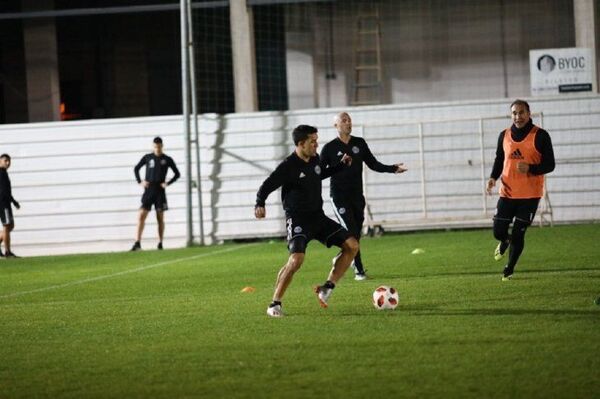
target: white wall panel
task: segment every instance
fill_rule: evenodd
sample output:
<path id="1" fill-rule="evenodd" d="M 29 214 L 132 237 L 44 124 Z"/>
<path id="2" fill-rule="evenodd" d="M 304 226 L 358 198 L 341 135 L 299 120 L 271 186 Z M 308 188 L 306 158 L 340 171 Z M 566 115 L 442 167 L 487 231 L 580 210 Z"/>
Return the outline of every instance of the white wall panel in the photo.
<path id="1" fill-rule="evenodd" d="M 21 203 L 23 209 L 15 211 L 16 227 L 12 237 L 16 253 L 28 256 L 38 254 L 128 250 L 133 240 L 142 189 L 134 180 L 133 167 L 144 154 L 151 151 L 152 138 L 160 134 L 165 142 L 165 152 L 174 158 L 183 177 L 167 190 L 170 209 L 166 215 L 166 248 L 185 245 L 185 167 L 181 117 L 160 117 L 0 126 L 0 152 L 8 152 L 14 157 L 10 172 L 14 195 Z M 366 191 L 373 217 L 389 230 L 474 226 L 489 226 L 498 196 L 483 196 L 483 185 L 491 170 L 499 131 L 510 125 L 508 111 L 509 99 L 464 102 L 378 106 L 347 109 L 353 118 L 355 135 L 365 137 L 375 155 L 382 163 L 404 162 L 410 171 L 401 175 L 381 174 L 365 169 Z M 340 109 L 313 110 L 224 115 L 204 115 L 200 118 L 202 194 L 205 237 L 208 242 L 218 242 L 224 239 L 281 236 L 286 232 L 279 190 L 271 194 L 267 203 L 267 218 L 258 222 L 253 216 L 255 194 L 261 183 L 283 158 L 292 151 L 291 130 L 298 124 L 312 124 L 319 128 L 321 146 L 334 137 L 333 117 Z M 543 127 L 550 132 L 555 148 L 558 168 L 546 179 L 555 222 L 600 221 L 600 96 L 570 96 L 561 98 L 537 98 L 531 101 L 532 112 L 543 112 Z M 143 243 L 143 248 L 155 248 L 156 222 L 153 214 L 148 217 Z M 323 181 L 323 194 L 326 214 L 333 215 L 328 199 L 329 181 Z M 193 196 L 196 241 L 198 229 L 197 197 L 194 189 Z M 480 139 L 484 144 L 483 179 Z M 542 118 L 536 115 L 535 122 L 541 124 Z"/>

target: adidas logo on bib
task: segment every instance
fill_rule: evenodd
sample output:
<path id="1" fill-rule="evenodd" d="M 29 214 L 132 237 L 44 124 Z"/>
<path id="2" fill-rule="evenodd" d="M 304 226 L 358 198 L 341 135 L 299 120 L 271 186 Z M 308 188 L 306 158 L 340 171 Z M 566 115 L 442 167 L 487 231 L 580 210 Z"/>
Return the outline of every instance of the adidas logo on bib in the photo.
<path id="1" fill-rule="evenodd" d="M 518 149 L 514 151 L 510 156 L 511 159 L 524 159 L 524 158 L 522 154 L 519 149 Z"/>

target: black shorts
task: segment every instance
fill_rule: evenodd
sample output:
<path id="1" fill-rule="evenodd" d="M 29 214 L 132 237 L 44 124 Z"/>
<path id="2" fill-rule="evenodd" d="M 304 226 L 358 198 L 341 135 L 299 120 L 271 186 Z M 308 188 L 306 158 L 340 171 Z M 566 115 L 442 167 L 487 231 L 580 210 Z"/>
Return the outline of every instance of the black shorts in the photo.
<path id="1" fill-rule="evenodd" d="M 539 198 L 527 199 L 515 199 L 500 197 L 497 204 L 496 212 L 494 216 L 494 220 L 502 220 L 511 222 L 515 219 L 530 225 L 532 223 L 536 213 L 540 199 Z"/>
<path id="2" fill-rule="evenodd" d="M 168 210 L 168 207 L 165 189 L 160 186 L 160 184 L 151 184 L 144 192 L 141 199 L 141 208 L 150 211 L 153 204 L 156 211 L 164 211 Z"/>
<path id="3" fill-rule="evenodd" d="M 364 218 L 365 201 L 364 196 L 361 194 L 352 196 L 332 198 L 332 204 L 336 217 L 341 225 L 347 229 L 356 239 L 360 238 L 361 232 L 365 217 Z"/>
<path id="4" fill-rule="evenodd" d="M 290 253 L 304 253 L 308 244 L 312 239 L 316 239 L 328 247 L 334 245 L 340 247 L 351 235 L 345 228 L 328 217 L 323 213 L 317 213 L 315 214 L 293 215 L 288 215 L 286 222 L 287 226 L 287 231 L 288 249 Z"/>
<path id="5" fill-rule="evenodd" d="M 9 225 L 14 224 L 14 220 L 13 216 L 12 207 L 10 204 L 0 204 L 0 220 L 3 226 L 4 225 Z"/>

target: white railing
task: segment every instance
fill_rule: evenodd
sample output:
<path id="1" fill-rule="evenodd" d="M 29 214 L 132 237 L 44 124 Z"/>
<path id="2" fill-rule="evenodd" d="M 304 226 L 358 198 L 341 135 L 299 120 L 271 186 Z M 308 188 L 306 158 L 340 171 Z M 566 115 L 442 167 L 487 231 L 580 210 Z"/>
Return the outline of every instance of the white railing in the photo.
<path id="1" fill-rule="evenodd" d="M 412 195 L 402 195 L 402 175 L 395 184 L 389 177 L 390 185 L 381 186 L 381 179 L 373 184 L 374 172 L 365 170 L 364 174 L 365 196 L 367 200 L 366 230 L 371 233 L 384 229 L 405 230 L 420 228 L 467 227 L 488 226 L 494 212 L 498 194 L 487 195 L 485 188 L 494 160 L 498 134 L 512 123 L 508 115 L 477 118 L 447 119 L 393 123 L 377 123 L 355 127 L 369 143 L 381 143 L 382 150 L 373 153 L 387 156 L 396 156 L 399 161 L 408 154 L 419 154 L 414 164 L 408 165 L 410 173 L 418 177 L 419 191 L 413 190 Z M 563 201 L 556 206 L 557 220 L 561 222 L 590 221 L 600 219 L 600 175 L 597 171 L 600 166 L 600 112 L 581 112 L 568 114 L 556 113 L 545 116 L 550 121 L 549 126 L 545 126 L 543 113 L 531 114 L 536 124 L 549 130 L 554 143 L 557 170 L 547 176 L 546 191 L 536 217 L 541 226 L 545 222 L 554 223 L 554 214 L 550 199 L 553 190 L 560 195 L 571 194 L 568 201 Z M 428 155 L 435 154 L 439 149 L 427 149 L 426 138 L 444 138 L 453 133 L 436 133 L 436 128 L 428 132 L 427 127 L 457 124 L 466 128 L 455 141 L 462 145 L 445 151 L 446 155 L 459 154 L 463 151 L 477 152 L 479 156 L 477 162 L 469 158 L 468 165 L 479 169 L 478 176 L 464 172 L 447 173 L 448 177 L 459 180 L 471 189 L 469 193 L 459 192 L 447 192 L 444 196 L 437 193 L 436 197 L 457 204 L 469 199 L 470 207 L 459 212 L 461 206 L 456 206 L 445 216 L 438 209 L 433 216 L 429 186 L 446 186 L 444 181 L 426 178 L 428 170 L 460 168 L 462 160 L 455 157 L 449 162 L 427 162 Z M 403 217 L 402 213 L 383 208 L 377 204 L 388 198 L 396 185 L 398 189 L 395 197 L 402 201 L 419 202 L 419 212 L 403 212 L 409 216 Z M 413 145 L 390 151 L 390 140 L 370 132 L 374 130 L 404 130 L 416 133 L 402 135 L 403 141 L 413 139 Z M 593 122 L 581 127 L 553 124 L 552 121 L 578 117 Z M 557 188 L 552 184 L 566 179 L 585 179 L 585 184 L 570 188 Z M 586 145 L 590 156 L 583 156 L 564 149 Z M 578 165 L 578 171 L 564 171 L 562 165 Z M 565 216 L 563 210 L 577 210 L 576 215 Z M 480 206 L 475 205 L 475 197 L 480 197 Z M 596 132 L 590 137 L 581 133 Z M 471 124 L 478 128 L 469 130 Z"/>

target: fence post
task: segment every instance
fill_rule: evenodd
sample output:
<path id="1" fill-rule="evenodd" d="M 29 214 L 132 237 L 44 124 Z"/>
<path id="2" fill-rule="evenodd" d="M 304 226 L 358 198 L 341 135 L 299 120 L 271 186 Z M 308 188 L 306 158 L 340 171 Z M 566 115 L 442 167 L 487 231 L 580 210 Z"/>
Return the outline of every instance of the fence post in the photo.
<path id="1" fill-rule="evenodd" d="M 421 190 L 422 198 L 423 216 L 426 220 L 427 216 L 427 207 L 426 192 L 425 169 L 424 145 L 423 132 L 423 123 L 419 121 L 418 125 L 419 141 L 419 147 L 421 174 Z"/>
<path id="2" fill-rule="evenodd" d="M 485 163 L 484 140 L 484 129 L 483 120 L 481 117 L 479 120 L 479 132 L 480 146 L 481 168 L 481 183 L 482 193 L 483 209 L 484 217 L 487 213 L 487 203 L 486 194 Z"/>

